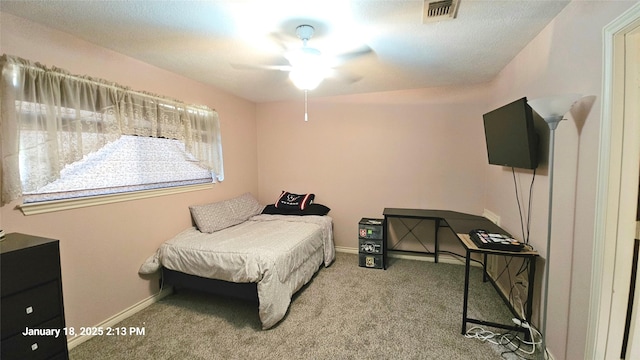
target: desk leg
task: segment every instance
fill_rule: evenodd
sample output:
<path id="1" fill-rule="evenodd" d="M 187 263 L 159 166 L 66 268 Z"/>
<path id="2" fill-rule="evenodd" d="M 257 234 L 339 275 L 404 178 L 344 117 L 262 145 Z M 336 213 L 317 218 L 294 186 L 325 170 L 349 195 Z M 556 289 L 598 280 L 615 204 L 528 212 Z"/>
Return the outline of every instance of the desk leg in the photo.
<path id="1" fill-rule="evenodd" d="M 434 259 L 435 263 L 438 263 L 439 247 L 438 235 L 440 224 L 440 219 L 436 219 L 435 222 L 435 250 Z"/>
<path id="2" fill-rule="evenodd" d="M 387 270 L 387 256 L 388 248 L 387 250 L 388 243 L 387 245 L 388 233 L 388 220 L 386 215 L 384 216 L 383 225 L 383 229 L 382 250 L 382 254 L 383 260 L 382 264 L 383 266 L 383 270 Z"/>
<path id="3" fill-rule="evenodd" d="M 536 265 L 536 257 L 529 257 L 529 267 L 528 286 L 527 303 L 525 316 L 528 323 L 531 323 L 532 311 L 534 291 L 534 285 Z"/>
<path id="4" fill-rule="evenodd" d="M 483 256 L 483 282 L 486 282 L 487 280 L 487 263 L 488 255 L 485 253 Z"/>
<path id="5" fill-rule="evenodd" d="M 466 332 L 467 315 L 468 303 L 469 278 L 470 268 L 470 259 L 471 255 L 469 251 L 466 251 L 465 272 L 464 296 L 463 305 L 462 329 L 461 333 L 464 335 Z"/>

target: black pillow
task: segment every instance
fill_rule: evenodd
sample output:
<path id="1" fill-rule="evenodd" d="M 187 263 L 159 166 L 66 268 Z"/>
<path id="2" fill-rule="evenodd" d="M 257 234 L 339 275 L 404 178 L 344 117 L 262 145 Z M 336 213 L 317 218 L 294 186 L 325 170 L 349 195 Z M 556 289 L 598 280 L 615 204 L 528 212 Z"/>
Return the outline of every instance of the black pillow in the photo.
<path id="1" fill-rule="evenodd" d="M 296 194 L 282 191 L 281 195 L 275 203 L 275 207 L 290 210 L 294 210 L 296 209 L 301 210 L 305 210 L 309 204 L 313 203 L 314 197 L 315 199 L 315 194 Z"/>
<path id="2" fill-rule="evenodd" d="M 263 209 L 262 214 L 290 215 L 297 215 L 301 216 L 308 215 L 318 215 L 322 216 L 326 215 L 330 210 L 330 208 L 324 205 L 316 203 L 312 203 L 307 206 L 304 211 L 296 208 L 290 209 L 286 209 L 278 207 L 273 204 L 268 205 Z"/>
<path id="3" fill-rule="evenodd" d="M 328 207 L 324 205 L 317 203 L 312 203 L 304 210 L 302 215 L 318 215 L 323 216 L 328 214 L 328 213 L 331 209 Z"/>

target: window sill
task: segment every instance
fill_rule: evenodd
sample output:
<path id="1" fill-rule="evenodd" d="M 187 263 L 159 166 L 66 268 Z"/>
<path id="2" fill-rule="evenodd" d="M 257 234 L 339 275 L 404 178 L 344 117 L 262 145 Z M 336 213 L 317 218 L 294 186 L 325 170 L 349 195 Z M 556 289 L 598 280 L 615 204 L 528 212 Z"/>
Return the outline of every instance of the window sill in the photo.
<path id="1" fill-rule="evenodd" d="M 30 203 L 19 205 L 19 208 L 25 216 L 32 215 L 67 210 L 91 206 L 101 205 L 119 202 L 142 199 L 153 197 L 175 194 L 193 191 L 205 190 L 213 188 L 213 183 L 180 186 L 158 189 L 131 192 L 116 194 L 69 199 L 50 201 L 35 203 Z"/>

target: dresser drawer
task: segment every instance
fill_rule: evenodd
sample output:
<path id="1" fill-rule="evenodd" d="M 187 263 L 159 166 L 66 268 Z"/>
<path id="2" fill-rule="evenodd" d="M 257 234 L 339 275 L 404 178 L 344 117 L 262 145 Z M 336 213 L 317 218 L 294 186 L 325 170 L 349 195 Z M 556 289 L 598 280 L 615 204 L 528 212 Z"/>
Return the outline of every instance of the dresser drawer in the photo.
<path id="1" fill-rule="evenodd" d="M 384 254 L 384 247 L 383 240 L 368 239 L 364 239 L 360 238 L 359 241 L 359 254 Z"/>
<path id="2" fill-rule="evenodd" d="M 20 333 L 2 341 L 2 345 L 0 351 L 0 358 L 4 360 L 22 360 L 26 359 L 35 360 L 44 360 L 49 358 L 56 354 L 62 353 L 66 354 L 66 337 L 62 331 L 57 338 L 53 335 L 49 336 L 28 336 L 23 335 L 24 329 Z M 59 329 L 63 327 L 63 322 L 62 318 L 57 318 L 35 327 L 41 329 Z M 62 358 L 67 358 L 64 354 Z"/>
<path id="3" fill-rule="evenodd" d="M 56 241 L 24 249 L 3 253 L 0 262 L 0 272 L 1 276 L 0 291 L 3 297 L 54 279 L 60 278 L 60 264 L 58 242 Z"/>
<path id="4" fill-rule="evenodd" d="M 8 297 L 3 297 L 0 304 L 1 308 L 1 318 L 2 339 L 24 331 L 25 327 L 33 327 L 53 318 L 61 315 L 60 289 L 60 285 L 59 281 L 55 280 L 48 283 Z"/>

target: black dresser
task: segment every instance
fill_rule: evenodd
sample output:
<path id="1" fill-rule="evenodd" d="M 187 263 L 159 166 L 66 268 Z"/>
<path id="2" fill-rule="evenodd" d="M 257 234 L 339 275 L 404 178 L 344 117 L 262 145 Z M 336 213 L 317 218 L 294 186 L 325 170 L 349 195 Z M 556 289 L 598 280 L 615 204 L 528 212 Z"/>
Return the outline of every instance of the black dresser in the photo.
<path id="1" fill-rule="evenodd" d="M 0 243 L 0 308 L 0 358 L 4 360 L 23 359 L 39 360 L 44 359 L 68 359 L 67 341 L 64 329 L 65 325 L 59 249 L 59 241 L 45 238 L 16 233 L 10 233 Z"/>

